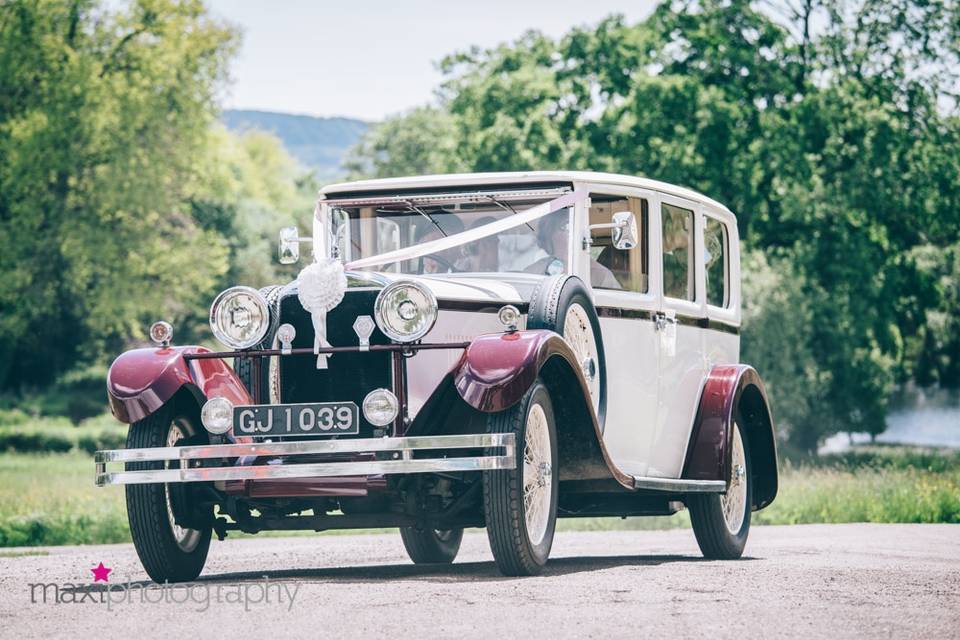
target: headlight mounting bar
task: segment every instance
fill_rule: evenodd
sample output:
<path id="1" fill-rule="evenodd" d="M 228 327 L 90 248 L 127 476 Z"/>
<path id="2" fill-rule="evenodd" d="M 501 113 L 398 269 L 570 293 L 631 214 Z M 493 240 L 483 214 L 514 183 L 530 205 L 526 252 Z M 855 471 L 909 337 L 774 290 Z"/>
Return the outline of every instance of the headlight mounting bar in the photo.
<path id="1" fill-rule="evenodd" d="M 422 343 L 358 346 L 338 346 L 319 349 L 319 353 L 332 354 L 350 352 L 415 352 L 421 350 L 456 349 L 465 349 L 470 345 L 469 341 L 455 343 Z M 301 355 L 318 353 L 311 347 L 290 349 L 286 354 L 279 349 L 255 350 L 243 350 L 224 352 L 187 353 L 182 356 L 186 360 L 195 360 L 208 359 L 268 357 L 286 355 Z"/>

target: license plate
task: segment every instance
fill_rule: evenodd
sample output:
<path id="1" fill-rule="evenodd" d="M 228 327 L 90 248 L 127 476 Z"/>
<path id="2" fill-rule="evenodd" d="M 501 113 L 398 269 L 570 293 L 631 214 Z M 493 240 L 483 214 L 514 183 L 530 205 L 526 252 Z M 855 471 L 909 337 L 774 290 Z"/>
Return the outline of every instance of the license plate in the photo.
<path id="1" fill-rule="evenodd" d="M 359 434 L 359 410 L 354 402 L 332 402 L 326 403 L 261 405 L 238 406 L 234 408 L 234 432 L 238 435 L 258 437 L 285 436 L 326 436 Z"/>

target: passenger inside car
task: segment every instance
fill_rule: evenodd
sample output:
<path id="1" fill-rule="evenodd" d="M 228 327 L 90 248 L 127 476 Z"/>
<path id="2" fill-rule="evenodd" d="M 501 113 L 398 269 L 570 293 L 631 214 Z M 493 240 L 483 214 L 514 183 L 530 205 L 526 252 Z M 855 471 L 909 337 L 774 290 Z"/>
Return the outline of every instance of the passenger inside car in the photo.
<path id="1" fill-rule="evenodd" d="M 441 210 L 440 215 L 434 214 L 430 217 L 437 222 L 431 223 L 426 220 L 416 229 L 415 244 L 419 244 L 462 233 L 465 229 L 463 222 L 455 215 L 446 213 Z M 463 258 L 462 246 L 457 246 L 449 249 L 425 256 L 420 259 L 419 272 L 427 274 L 448 273 L 460 271 L 458 264 Z"/>
<path id="2" fill-rule="evenodd" d="M 496 235 L 491 235 L 468 244 L 464 248 L 464 256 L 458 264 L 458 270 L 472 272 L 494 272 L 499 270 L 499 253 L 500 237 Z M 469 226 L 471 230 L 481 227 L 496 221 L 493 216 L 484 216 Z"/>
<path id="3" fill-rule="evenodd" d="M 554 275 L 564 272 L 566 266 L 564 258 L 569 236 L 569 217 L 565 215 L 551 215 L 542 219 L 537 230 L 538 245 L 548 254 L 528 267 L 525 271 L 531 273 Z M 599 263 L 592 255 L 590 265 L 592 286 L 611 289 L 621 289 L 622 287 L 610 269 Z"/>

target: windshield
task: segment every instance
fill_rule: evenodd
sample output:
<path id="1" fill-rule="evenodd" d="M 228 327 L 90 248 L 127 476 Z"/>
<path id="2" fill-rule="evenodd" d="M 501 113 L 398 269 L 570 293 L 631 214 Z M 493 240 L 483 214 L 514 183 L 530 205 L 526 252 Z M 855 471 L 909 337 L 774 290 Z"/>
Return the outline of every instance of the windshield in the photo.
<path id="1" fill-rule="evenodd" d="M 510 218 L 550 200 L 543 197 L 497 199 L 490 197 L 479 203 L 476 198 L 453 199 L 445 198 L 442 203 L 432 203 L 422 195 L 416 201 L 402 202 L 366 203 L 355 206 L 330 203 L 327 216 L 335 254 L 348 263 L 450 237 Z M 379 271 L 410 274 L 521 272 L 544 274 L 566 272 L 569 250 L 569 224 L 572 207 L 563 207 L 551 213 L 530 221 L 472 241 L 466 238 L 436 252 L 367 268 Z"/>

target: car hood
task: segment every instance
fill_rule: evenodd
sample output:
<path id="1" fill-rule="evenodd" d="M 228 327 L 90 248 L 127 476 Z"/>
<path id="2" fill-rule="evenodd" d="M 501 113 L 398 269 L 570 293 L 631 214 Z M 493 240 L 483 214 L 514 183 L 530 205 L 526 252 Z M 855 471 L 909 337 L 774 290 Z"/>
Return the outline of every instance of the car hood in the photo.
<path id="1" fill-rule="evenodd" d="M 419 275 L 353 271 L 347 272 L 349 288 L 385 287 L 392 282 L 400 280 L 414 281 L 423 285 L 431 290 L 438 300 L 445 301 L 491 302 L 501 304 L 522 304 L 528 302 L 536 285 L 548 276 L 512 272 L 491 274 L 474 273 L 470 274 L 451 274 Z"/>

